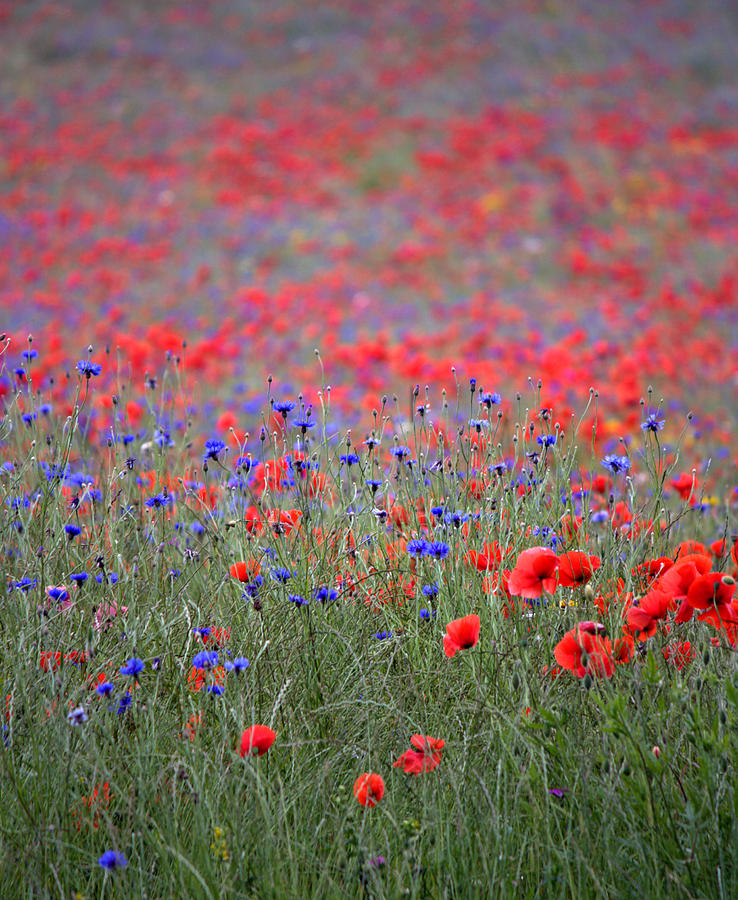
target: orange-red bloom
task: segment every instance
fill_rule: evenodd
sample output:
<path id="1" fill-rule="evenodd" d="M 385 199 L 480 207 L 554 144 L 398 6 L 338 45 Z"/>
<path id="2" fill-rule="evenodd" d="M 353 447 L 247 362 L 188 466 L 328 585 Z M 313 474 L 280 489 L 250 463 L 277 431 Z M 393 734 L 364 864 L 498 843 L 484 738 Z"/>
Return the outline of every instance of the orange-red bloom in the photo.
<path id="1" fill-rule="evenodd" d="M 385 785 L 381 776 L 375 773 L 363 773 L 356 779 L 353 789 L 355 797 L 360 804 L 371 808 L 381 801 L 385 790 Z"/>
<path id="2" fill-rule="evenodd" d="M 595 570 L 601 566 L 601 560 L 595 556 L 591 556 L 579 551 L 569 551 L 558 558 L 559 570 L 559 586 L 569 587 L 582 585 L 589 581 Z"/>
<path id="3" fill-rule="evenodd" d="M 240 754 L 243 758 L 248 754 L 250 755 L 255 752 L 259 757 L 267 752 L 274 742 L 276 734 L 272 729 L 267 726 L 257 724 L 252 726 L 244 731 L 241 737 L 240 748 Z"/>
<path id="4" fill-rule="evenodd" d="M 445 740 L 416 734 L 411 737 L 412 747 L 405 751 L 393 765 L 393 767 L 401 767 L 405 773 L 415 775 L 434 770 L 439 764 L 442 757 L 442 749 L 445 745 Z"/>
<path id="5" fill-rule="evenodd" d="M 472 614 L 448 623 L 446 627 L 446 634 L 443 639 L 444 652 L 449 659 L 454 656 L 458 650 L 472 648 L 477 644 L 480 631 L 480 620 L 478 615 Z"/>
<path id="6" fill-rule="evenodd" d="M 555 553 L 552 549 L 544 547 L 534 547 L 520 553 L 514 568 L 510 573 L 508 584 L 510 594 L 529 599 L 535 599 L 540 597 L 544 590 L 553 593 L 556 589 L 559 560 Z"/>
<path id="7" fill-rule="evenodd" d="M 245 582 L 249 581 L 259 573 L 260 566 L 257 560 L 250 560 L 248 561 L 240 561 L 231 565 L 229 569 L 229 574 L 240 581 Z"/>
<path id="8" fill-rule="evenodd" d="M 638 639 L 642 641 L 653 636 L 657 628 L 657 622 L 665 617 L 668 610 L 674 607 L 674 601 L 673 596 L 655 588 L 638 601 L 638 605 L 631 606 L 627 612 L 627 623 L 629 628 Z"/>
<path id="9" fill-rule="evenodd" d="M 605 633 L 605 628 L 602 624 L 589 621 L 580 623 L 564 635 L 554 650 L 555 660 L 561 667 L 573 672 L 576 676 L 582 678 L 587 674 L 610 678 L 614 670 L 611 644 Z"/>

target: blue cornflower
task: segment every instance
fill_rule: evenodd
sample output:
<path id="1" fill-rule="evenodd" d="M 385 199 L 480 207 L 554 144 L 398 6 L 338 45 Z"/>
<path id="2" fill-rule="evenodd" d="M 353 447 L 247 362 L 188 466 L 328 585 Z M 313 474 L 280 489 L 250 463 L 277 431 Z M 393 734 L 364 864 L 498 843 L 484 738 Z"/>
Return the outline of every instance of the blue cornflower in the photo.
<path id="1" fill-rule="evenodd" d="M 489 465 L 490 471 L 500 476 L 504 474 L 507 469 L 507 464 L 503 461 Z"/>
<path id="2" fill-rule="evenodd" d="M 444 508 L 443 506 L 435 506 L 430 509 L 431 514 L 435 517 L 439 517 L 443 514 Z"/>
<path id="3" fill-rule="evenodd" d="M 154 443 L 161 448 L 167 446 L 169 447 L 174 446 L 174 442 L 171 438 L 170 432 L 161 427 L 155 428 L 153 439 Z"/>
<path id="4" fill-rule="evenodd" d="M 24 350 L 22 355 L 25 360 L 30 361 L 38 356 L 38 351 L 34 349 Z"/>
<path id="5" fill-rule="evenodd" d="M 106 870 L 111 871 L 117 868 L 124 868 L 127 864 L 127 860 L 122 855 L 112 850 L 107 850 L 98 860 L 99 865 Z"/>
<path id="6" fill-rule="evenodd" d="M 359 457 L 354 453 L 348 453 L 346 454 L 340 454 L 340 462 L 349 466 L 359 463 Z"/>
<path id="7" fill-rule="evenodd" d="M 204 460 L 210 459 L 217 460 L 218 454 L 226 449 L 226 445 L 222 440 L 216 439 L 211 439 L 205 441 L 205 451 Z"/>
<path id="8" fill-rule="evenodd" d="M 274 410 L 282 414 L 283 418 L 286 419 L 288 413 L 292 411 L 295 407 L 295 403 L 291 401 L 276 401 L 273 405 Z"/>
<path id="9" fill-rule="evenodd" d="M 238 456 L 235 462 L 235 466 L 238 470 L 239 467 L 244 473 L 248 473 L 253 464 L 251 457 L 240 455 L 242 456 Z"/>
<path id="10" fill-rule="evenodd" d="M 294 427 L 299 427 L 304 433 L 310 428 L 314 427 L 315 423 L 308 420 L 310 419 L 302 418 L 304 419 L 297 420 L 293 423 Z"/>
<path id="11" fill-rule="evenodd" d="M 264 582 L 261 576 L 255 576 L 255 580 L 244 585 L 244 589 L 242 595 L 242 599 L 252 599 L 256 597 L 260 588 Z"/>
<path id="12" fill-rule="evenodd" d="M 26 593 L 30 588 L 37 586 L 37 579 L 32 579 L 25 577 L 14 583 L 12 587 L 20 589 Z"/>
<path id="13" fill-rule="evenodd" d="M 68 524 L 64 526 L 65 532 L 70 540 L 77 536 L 81 533 L 81 529 L 77 526 L 73 524 Z"/>
<path id="14" fill-rule="evenodd" d="M 49 587 L 47 590 L 47 594 L 49 598 L 58 602 L 62 602 L 69 599 L 68 591 L 63 587 Z"/>
<path id="15" fill-rule="evenodd" d="M 26 425 L 30 426 L 31 422 L 37 418 L 37 413 L 26 413 L 22 415 L 22 419 Z"/>
<path id="16" fill-rule="evenodd" d="M 140 658 L 132 657 L 120 669 L 121 674 L 134 677 L 140 673 L 145 668 L 145 664 Z"/>
<path id="17" fill-rule="evenodd" d="M 655 433 L 664 428 L 665 422 L 663 419 L 659 420 L 656 413 L 651 413 L 641 425 L 641 429 L 645 432 L 650 431 Z"/>
<path id="18" fill-rule="evenodd" d="M 439 586 L 435 583 L 430 584 L 422 586 L 422 594 L 427 597 L 433 597 L 439 594 Z"/>
<path id="19" fill-rule="evenodd" d="M 309 605 L 309 601 L 302 596 L 297 594 L 292 594 L 288 596 L 288 601 L 292 603 L 299 607 Z"/>
<path id="20" fill-rule="evenodd" d="M 207 687 L 207 692 L 215 696 L 223 696 L 225 689 L 222 685 L 214 684 Z"/>
<path id="21" fill-rule="evenodd" d="M 407 547 L 407 553 L 412 557 L 419 557 L 427 554 L 429 545 L 427 541 L 421 538 L 419 539 L 414 539 L 408 542 Z"/>
<path id="22" fill-rule="evenodd" d="M 593 523 L 601 523 L 607 521 L 609 517 L 607 510 L 599 510 L 592 513 L 590 518 Z"/>
<path id="23" fill-rule="evenodd" d="M 275 581 L 279 583 L 285 584 L 289 579 L 293 577 L 293 573 L 288 569 L 279 567 L 271 570 L 271 578 Z"/>
<path id="24" fill-rule="evenodd" d="M 401 460 L 406 456 L 411 454 L 410 448 L 404 445 L 393 446 L 390 450 L 391 454 Z"/>
<path id="25" fill-rule="evenodd" d="M 75 581 L 79 585 L 85 582 L 89 577 L 87 572 L 83 571 L 79 573 L 74 573 L 69 576 L 70 580 Z"/>
<path id="26" fill-rule="evenodd" d="M 446 543 L 439 541 L 435 541 L 428 544 L 427 551 L 428 555 L 438 560 L 444 559 L 448 556 L 450 548 Z"/>
<path id="27" fill-rule="evenodd" d="M 109 696 L 114 689 L 114 685 L 109 682 L 104 682 L 99 684 L 96 688 L 96 692 L 101 696 Z"/>
<path id="28" fill-rule="evenodd" d="M 117 573 L 110 573 L 106 574 L 102 573 L 95 576 L 95 579 L 98 584 L 108 583 L 112 585 L 117 583 L 119 579 Z"/>
<path id="29" fill-rule="evenodd" d="M 314 599 L 321 602 L 333 601 L 337 599 L 338 595 L 337 591 L 326 586 L 319 586 L 314 593 Z"/>
<path id="30" fill-rule="evenodd" d="M 88 717 L 83 707 L 79 706 L 68 713 L 68 720 L 72 726 L 77 726 L 88 721 Z"/>
<path id="31" fill-rule="evenodd" d="M 172 499 L 171 495 L 165 493 L 152 496 L 145 501 L 145 505 L 149 508 L 161 508 L 171 503 Z"/>
<path id="32" fill-rule="evenodd" d="M 479 434 L 483 428 L 488 428 L 489 424 L 487 420 L 481 419 L 475 419 L 473 418 L 469 420 L 469 426 L 475 429 Z"/>
<path id="33" fill-rule="evenodd" d="M 419 617 L 423 620 L 429 621 L 435 618 L 437 614 L 436 610 L 431 610 L 423 608 L 419 612 Z"/>
<path id="34" fill-rule="evenodd" d="M 77 363 L 76 368 L 80 374 L 85 376 L 88 380 L 93 376 L 99 376 L 102 371 L 102 365 L 94 363 L 89 360 L 81 360 Z"/>
<path id="35" fill-rule="evenodd" d="M 193 656 L 192 664 L 194 668 L 211 669 L 218 665 L 218 651 L 202 651 Z"/>
<path id="36" fill-rule="evenodd" d="M 501 403 L 501 397 L 499 393 L 493 392 L 484 392 L 479 394 L 479 403 L 489 409 L 493 405 Z"/>
<path id="37" fill-rule="evenodd" d="M 380 631 L 375 634 L 375 638 L 379 640 L 384 640 L 392 637 L 392 631 Z"/>
<path id="38" fill-rule="evenodd" d="M 381 487 L 383 483 L 381 480 L 373 479 L 367 479 L 366 482 L 367 486 L 369 486 L 373 494 Z"/>
<path id="39" fill-rule="evenodd" d="M 465 522 L 469 520 L 469 514 L 462 511 L 456 511 L 451 513 L 447 513 L 444 518 L 445 524 L 450 524 L 457 528 L 458 528 Z"/>
<path id="40" fill-rule="evenodd" d="M 131 693 L 127 692 L 120 698 L 118 706 L 116 711 L 117 715 L 123 715 L 126 711 L 132 704 L 132 698 Z M 112 706 L 108 708 L 112 710 Z"/>
<path id="41" fill-rule="evenodd" d="M 535 526 L 531 532 L 532 536 L 539 537 L 542 539 L 543 544 L 550 547 L 555 550 L 559 540 L 556 531 L 546 526 L 541 527 Z"/>
<path id="42" fill-rule="evenodd" d="M 193 521 L 190 526 L 190 530 L 194 535 L 200 536 L 206 532 L 206 528 L 199 522 Z"/>
<path id="43" fill-rule="evenodd" d="M 49 403 L 44 403 L 39 406 L 39 412 L 43 415 L 49 415 L 52 411 L 52 407 Z"/>
<path id="44" fill-rule="evenodd" d="M 629 457 L 626 455 L 618 456 L 615 454 L 607 454 L 601 462 L 603 466 L 607 468 L 614 474 L 628 471 L 631 467 L 631 463 Z"/>
<path id="45" fill-rule="evenodd" d="M 232 664 L 233 670 L 237 673 L 244 671 L 248 668 L 250 664 L 248 659 L 244 657 L 239 657 L 234 660 Z"/>
<path id="46" fill-rule="evenodd" d="M 540 446 L 544 447 L 548 447 L 556 445 L 556 435 L 548 434 L 549 435 L 537 436 L 537 442 Z"/>

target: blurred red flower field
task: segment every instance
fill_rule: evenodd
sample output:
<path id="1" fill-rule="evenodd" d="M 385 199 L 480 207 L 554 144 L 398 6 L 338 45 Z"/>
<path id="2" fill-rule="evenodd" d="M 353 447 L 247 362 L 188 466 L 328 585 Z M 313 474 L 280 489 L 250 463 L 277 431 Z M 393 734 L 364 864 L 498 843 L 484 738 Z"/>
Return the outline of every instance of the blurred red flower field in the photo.
<path id="1" fill-rule="evenodd" d="M 414 383 L 453 390 L 451 367 L 509 398 L 531 377 L 544 380 L 544 400 L 564 422 L 593 385 L 602 397 L 601 436 L 618 435 L 639 421 L 638 402 L 649 384 L 728 443 L 736 384 L 736 123 L 732 53 L 723 27 L 729 5 L 643 4 L 634 30 L 620 3 L 384 3 L 378 8 L 349 0 L 324 4 L 122 4 L 4 3 L 1 115 L 3 154 L 0 268 L 0 302 L 16 365 L 32 333 L 34 386 L 64 390 L 61 377 L 92 344 L 111 389 L 119 372 L 130 382 L 128 415 L 135 427 L 144 375 L 159 373 L 167 351 L 180 358 L 198 392 L 199 425 L 248 421 L 272 373 L 280 394 L 302 391 L 313 403 L 322 378 L 313 353 L 319 347 L 337 424 L 355 424 L 387 394 L 405 398 Z M 93 426 L 102 433 L 111 417 L 98 396 Z"/>

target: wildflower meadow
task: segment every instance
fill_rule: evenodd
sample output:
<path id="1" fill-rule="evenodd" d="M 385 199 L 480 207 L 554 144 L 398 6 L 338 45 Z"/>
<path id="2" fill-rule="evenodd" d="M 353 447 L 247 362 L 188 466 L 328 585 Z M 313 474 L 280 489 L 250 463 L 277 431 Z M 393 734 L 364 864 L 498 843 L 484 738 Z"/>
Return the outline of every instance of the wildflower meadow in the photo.
<path id="1" fill-rule="evenodd" d="M 735 8 L 727 1 L 460 0 L 96 3 L 0 1 L 0 640 L 0 898 L 367 898 L 734 898 L 738 896 L 738 432 L 738 267 L 738 151 Z"/>

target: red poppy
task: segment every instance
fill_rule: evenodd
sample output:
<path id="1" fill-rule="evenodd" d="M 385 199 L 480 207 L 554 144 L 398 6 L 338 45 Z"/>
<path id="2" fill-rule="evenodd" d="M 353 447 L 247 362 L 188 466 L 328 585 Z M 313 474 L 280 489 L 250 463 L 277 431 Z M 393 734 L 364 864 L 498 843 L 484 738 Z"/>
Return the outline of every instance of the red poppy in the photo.
<path id="1" fill-rule="evenodd" d="M 602 560 L 595 556 L 591 556 L 579 551 L 569 551 L 558 558 L 559 568 L 559 586 L 570 587 L 585 584 L 592 576 L 595 570 L 599 568 Z"/>
<path id="2" fill-rule="evenodd" d="M 614 670 L 611 644 L 605 633 L 605 626 L 599 623 L 587 621 L 580 623 L 574 628 L 567 632 L 555 648 L 554 653 L 557 664 L 581 678 L 587 674 L 610 678 Z"/>
<path id="3" fill-rule="evenodd" d="M 247 561 L 240 561 L 231 565 L 229 569 L 229 573 L 232 577 L 237 579 L 242 582 L 247 582 L 257 575 L 260 569 L 259 561 L 253 560 Z"/>
<path id="4" fill-rule="evenodd" d="M 658 585 L 661 590 L 672 595 L 678 601 L 684 600 L 692 583 L 701 575 L 711 571 L 711 562 L 708 557 L 696 556 L 690 556 L 674 564 L 659 580 Z"/>
<path id="5" fill-rule="evenodd" d="M 444 651 L 447 657 L 452 658 L 458 650 L 473 648 L 478 642 L 480 627 L 480 620 L 478 615 L 472 614 L 448 623 L 446 627 L 446 634 L 443 639 Z"/>
<path id="6" fill-rule="evenodd" d="M 678 477 L 671 480 L 672 487 L 679 493 L 680 497 L 684 500 L 690 499 L 693 493 L 697 488 L 699 483 L 695 475 L 688 473 L 681 473 Z"/>
<path id="7" fill-rule="evenodd" d="M 476 551 L 472 550 L 467 552 L 464 557 L 465 561 L 480 571 L 484 571 L 496 568 L 497 564 L 502 560 L 502 550 L 496 541 L 492 543 L 485 543 L 480 551 Z"/>
<path id="8" fill-rule="evenodd" d="M 660 557 L 656 559 L 647 561 L 637 566 L 632 569 L 632 574 L 655 578 L 659 577 L 671 568 L 674 564 L 672 559 L 668 557 Z"/>
<path id="9" fill-rule="evenodd" d="M 241 736 L 240 749 L 240 754 L 243 758 L 248 754 L 256 753 L 256 755 L 260 756 L 267 752 L 274 742 L 276 734 L 272 729 L 267 726 L 257 724 L 245 729 Z"/>
<path id="10" fill-rule="evenodd" d="M 643 641 L 652 636 L 656 631 L 658 621 L 664 618 L 668 610 L 674 607 L 674 600 L 672 596 L 658 589 L 653 589 L 638 601 L 638 605 L 634 605 L 629 608 L 627 614 L 627 623 L 629 628 L 638 639 Z"/>
<path id="11" fill-rule="evenodd" d="M 711 608 L 730 607 L 736 587 L 736 582 L 732 577 L 721 573 L 710 573 L 702 575 L 693 581 L 687 593 L 687 602 L 694 610 L 706 610 Z M 720 616 L 728 621 L 735 621 L 731 615 Z"/>
<path id="12" fill-rule="evenodd" d="M 439 764 L 442 757 L 442 748 L 446 745 L 444 740 L 416 734 L 411 739 L 412 747 L 404 752 L 392 767 L 401 767 L 405 773 L 415 775 L 434 770 Z"/>
<path id="13" fill-rule="evenodd" d="M 667 645 L 663 650 L 664 657 L 667 661 L 671 660 L 677 669 L 682 670 L 694 660 L 695 656 L 695 652 L 689 641 Z"/>
<path id="14" fill-rule="evenodd" d="M 559 560 L 555 553 L 552 549 L 544 547 L 534 547 L 520 553 L 508 580 L 508 586 L 511 594 L 528 599 L 535 599 L 541 596 L 544 590 L 550 593 L 555 591 L 557 584 L 557 575 Z"/>
<path id="15" fill-rule="evenodd" d="M 623 664 L 631 661 L 633 657 L 634 640 L 631 635 L 625 633 L 615 640 L 613 646 L 613 658 L 616 664 Z"/>
<path id="16" fill-rule="evenodd" d="M 358 802 L 362 805 L 371 808 L 381 801 L 385 790 L 385 785 L 381 776 L 375 773 L 363 773 L 356 779 L 353 789 L 354 794 Z"/>

